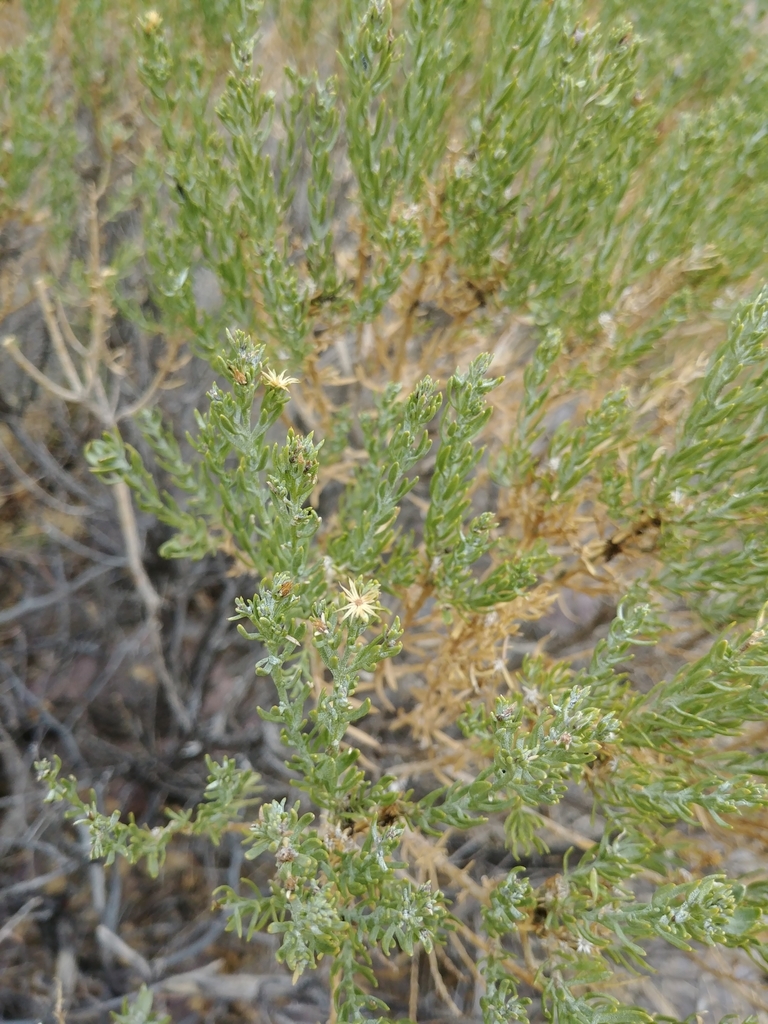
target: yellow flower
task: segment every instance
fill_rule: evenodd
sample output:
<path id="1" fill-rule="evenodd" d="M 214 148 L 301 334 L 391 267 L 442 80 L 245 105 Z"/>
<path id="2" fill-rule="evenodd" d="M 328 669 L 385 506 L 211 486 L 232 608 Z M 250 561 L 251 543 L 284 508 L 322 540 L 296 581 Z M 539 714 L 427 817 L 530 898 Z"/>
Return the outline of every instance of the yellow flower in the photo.
<path id="1" fill-rule="evenodd" d="M 288 376 L 286 370 L 278 374 L 270 368 L 266 368 L 261 372 L 260 379 L 265 386 L 281 390 L 288 390 L 288 386 L 299 382 L 298 379 Z"/>
<path id="2" fill-rule="evenodd" d="M 356 584 L 350 577 L 348 581 L 349 587 L 347 588 L 341 585 L 341 589 L 347 599 L 348 603 L 342 615 L 342 621 L 355 618 L 367 623 L 378 611 L 378 599 L 380 591 L 380 586 L 376 582 L 365 584 L 359 592 Z"/>
<path id="3" fill-rule="evenodd" d="M 152 9 L 140 20 L 140 24 L 144 32 L 148 35 L 154 34 L 160 27 L 162 23 L 162 18 L 156 10 Z"/>

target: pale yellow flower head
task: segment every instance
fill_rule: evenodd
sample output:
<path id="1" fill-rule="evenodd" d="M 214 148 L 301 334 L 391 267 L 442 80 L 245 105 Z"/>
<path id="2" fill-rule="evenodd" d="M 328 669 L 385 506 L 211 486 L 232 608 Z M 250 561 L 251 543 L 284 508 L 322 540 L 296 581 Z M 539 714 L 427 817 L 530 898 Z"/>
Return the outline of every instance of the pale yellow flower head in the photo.
<path id="1" fill-rule="evenodd" d="M 380 590 L 378 583 L 373 582 L 365 584 L 359 592 L 355 582 L 350 577 L 348 581 L 349 587 L 340 586 L 346 598 L 348 603 L 342 614 L 342 621 L 349 619 L 358 619 L 366 623 L 377 614 L 379 608 L 378 601 Z"/>
<path id="2" fill-rule="evenodd" d="M 273 370 L 268 367 L 261 371 L 260 379 L 265 386 L 281 390 L 288 390 L 289 385 L 294 384 L 299 382 L 297 378 L 290 377 L 285 370 L 278 374 Z"/>
<path id="3" fill-rule="evenodd" d="M 154 34 L 160 27 L 162 23 L 162 16 L 155 10 L 151 8 L 140 21 L 141 26 L 144 32 L 148 35 Z"/>

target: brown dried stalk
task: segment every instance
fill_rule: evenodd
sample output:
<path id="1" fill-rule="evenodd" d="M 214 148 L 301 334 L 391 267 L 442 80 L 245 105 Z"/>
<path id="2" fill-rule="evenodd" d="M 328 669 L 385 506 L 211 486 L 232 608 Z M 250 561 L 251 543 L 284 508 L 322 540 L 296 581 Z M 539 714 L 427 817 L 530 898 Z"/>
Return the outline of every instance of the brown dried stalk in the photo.
<path id="1" fill-rule="evenodd" d="M 48 392 L 65 401 L 85 407 L 96 417 L 104 430 L 116 430 L 120 421 L 133 415 L 148 404 L 178 366 L 177 357 L 179 341 L 169 343 L 165 359 L 150 385 L 138 400 L 120 409 L 119 379 L 125 372 L 111 357 L 106 344 L 110 318 L 112 312 L 105 284 L 113 270 L 101 265 L 99 212 L 98 203 L 106 187 L 104 180 L 98 187 L 90 187 L 88 200 L 89 234 L 89 341 L 86 346 L 77 338 L 59 300 L 52 302 L 45 279 L 37 278 L 35 289 L 58 362 L 68 386 L 63 386 L 38 369 L 20 350 L 15 336 L 7 336 L 1 343 L 20 368 Z M 129 487 L 124 481 L 118 481 L 112 486 L 129 569 L 138 593 L 147 613 L 153 659 L 160 683 L 180 729 L 186 733 L 192 729 L 192 720 L 180 697 L 176 683 L 168 669 L 163 655 L 159 613 L 163 602 L 147 574 L 142 561 L 142 544 Z M 118 380 L 109 397 L 104 380 L 104 370 Z"/>

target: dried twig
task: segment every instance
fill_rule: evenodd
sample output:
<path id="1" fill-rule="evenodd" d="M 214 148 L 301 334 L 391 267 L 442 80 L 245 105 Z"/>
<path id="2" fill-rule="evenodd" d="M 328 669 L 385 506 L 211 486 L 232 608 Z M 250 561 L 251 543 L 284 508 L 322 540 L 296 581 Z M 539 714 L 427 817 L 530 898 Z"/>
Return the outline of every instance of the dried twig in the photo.
<path id="1" fill-rule="evenodd" d="M 51 606 L 68 599 L 71 595 L 105 574 L 114 570 L 115 566 L 102 564 L 90 567 L 67 584 L 45 594 L 30 598 L 23 599 L 15 605 L 0 612 L 0 625 L 5 625 L 15 621 L 24 616 Z"/>
<path id="2" fill-rule="evenodd" d="M 56 957 L 55 984 L 56 997 L 54 1015 L 57 1024 L 66 1024 L 64 1012 L 69 1006 L 76 987 L 78 975 L 78 964 L 74 946 L 74 931 L 71 920 L 63 919 L 58 922 L 57 931 L 58 952 Z"/>
<path id="3" fill-rule="evenodd" d="M 177 341 L 170 345 L 164 362 L 147 391 L 124 410 L 118 412 L 119 386 L 110 400 L 101 373 L 103 367 L 119 378 L 123 371 L 109 359 L 106 343 L 110 306 L 104 280 L 112 271 L 101 266 L 98 200 L 106 185 L 103 180 L 99 188 L 91 188 L 89 195 L 90 338 L 87 346 L 77 339 L 60 302 L 53 306 L 44 279 L 35 280 L 35 290 L 60 368 L 70 387 L 63 387 L 41 371 L 20 351 L 15 336 L 6 337 L 2 343 L 13 359 L 30 377 L 56 397 L 86 407 L 98 418 L 105 430 L 115 430 L 120 419 L 133 414 L 146 405 L 176 366 Z M 150 644 L 160 682 L 179 727 L 185 733 L 192 730 L 192 717 L 181 700 L 175 680 L 167 668 L 163 653 L 159 616 L 162 600 L 150 581 L 142 562 L 142 545 L 129 488 L 122 480 L 114 485 L 113 491 L 126 553 L 127 563 L 150 624 Z M 0 624 L 59 601 L 62 595 L 55 591 L 55 596 L 41 604 L 41 599 L 30 599 L 36 603 L 24 602 L 0 614 Z M 0 444 L 0 454 L 21 482 L 49 504 L 55 501 L 31 480 L 4 449 Z M 79 371 L 69 349 L 79 357 L 81 364 Z M 57 502 L 58 510 L 71 511 L 70 507 Z M 83 575 L 83 584 L 95 577 L 90 569 L 91 576 Z M 92 509 L 81 511 L 71 506 L 78 514 L 90 514 Z"/>
<path id="4" fill-rule="evenodd" d="M 149 981 L 153 974 L 152 968 L 148 961 L 110 929 L 103 924 L 99 924 L 96 929 L 96 936 L 101 946 L 110 952 L 119 960 L 127 966 L 131 967 L 145 981 Z"/>
<path id="5" fill-rule="evenodd" d="M 41 897 L 37 896 L 29 899 L 0 929 L 0 943 L 11 937 L 13 932 L 17 926 L 25 920 L 43 901 Z"/>
<path id="6" fill-rule="evenodd" d="M 242 580 L 238 578 L 229 578 L 226 582 L 215 608 L 208 627 L 199 644 L 190 673 L 190 683 L 191 695 L 187 703 L 187 710 L 191 720 L 196 720 L 202 704 L 204 683 L 209 673 L 218 645 L 230 627 L 230 615 L 235 596 L 240 591 Z"/>
<path id="7" fill-rule="evenodd" d="M 77 506 L 61 501 L 46 491 L 20 467 L 0 437 L 0 458 L 10 472 L 17 480 L 23 489 L 57 512 L 75 516 L 87 516 L 92 515 L 94 510 L 89 506 Z"/>
<path id="8" fill-rule="evenodd" d="M 19 444 L 37 464 L 41 471 L 46 474 L 58 483 L 71 494 L 84 502 L 86 506 L 104 511 L 111 509 L 111 504 L 106 498 L 104 494 L 91 494 L 84 485 L 61 466 L 45 445 L 33 439 L 27 432 L 24 427 L 16 418 L 9 416 L 4 422 Z"/>
<path id="9" fill-rule="evenodd" d="M 161 977 L 167 972 L 169 968 L 203 953 L 225 930 L 229 916 L 224 910 L 208 926 L 202 935 L 180 949 L 174 950 L 166 955 L 155 958 L 151 964 L 154 977 Z M 244 850 L 240 842 L 233 842 L 232 847 L 232 853 L 227 872 L 227 883 L 236 893 L 240 886 L 240 870 L 244 857 Z"/>
<path id="10" fill-rule="evenodd" d="M 718 956 L 723 966 L 717 967 L 704 957 L 691 950 L 687 955 L 695 963 L 705 972 L 722 981 L 725 985 L 744 999 L 753 1007 L 760 1010 L 768 1011 L 768 996 L 764 997 L 754 986 L 735 978 L 732 972 L 728 970 L 726 965 L 720 956 Z"/>
<path id="11" fill-rule="evenodd" d="M 83 764 L 84 760 L 76 740 L 70 729 L 47 710 L 43 701 L 29 690 L 9 665 L 4 661 L 0 659 L 0 666 L 8 679 L 13 689 L 24 704 L 35 708 L 40 722 L 47 728 L 58 735 L 70 759 L 77 765 Z"/>
<path id="12" fill-rule="evenodd" d="M 73 553 L 89 559 L 105 566 L 121 568 L 127 564 L 125 557 L 111 555 L 94 549 L 80 543 L 57 528 L 53 523 L 43 520 L 40 524 L 41 530 L 60 545 Z"/>
<path id="13" fill-rule="evenodd" d="M 269 974 L 259 975 L 242 973 L 234 974 L 220 974 L 225 962 L 219 959 L 188 972 L 172 975 L 150 986 L 153 992 L 189 997 L 200 996 L 210 999 L 237 1000 L 253 1001 L 257 998 L 275 998 L 290 991 L 294 987 L 288 975 Z M 119 1008 L 125 999 L 132 1001 L 137 993 L 130 993 L 69 1014 L 69 1022 L 90 1020 L 110 1010 Z"/>
<path id="14" fill-rule="evenodd" d="M 24 798 L 28 773 L 23 760 L 11 736 L 0 722 L 0 758 L 3 764 L 5 775 L 10 782 L 14 801 L 0 828 L 0 853 L 4 852 L 9 842 L 25 829 L 27 820 L 25 802 Z"/>
<path id="15" fill-rule="evenodd" d="M 461 1017 L 464 1015 L 451 996 L 447 989 L 440 973 L 434 948 L 430 950 L 428 957 L 431 975 L 437 992 L 440 997 L 447 1007 L 452 1016 Z"/>
<path id="16" fill-rule="evenodd" d="M 418 1003 L 418 992 L 419 970 L 421 955 L 421 946 L 417 945 L 411 958 L 410 973 L 409 998 L 409 1019 L 415 1023 L 417 1021 Z"/>

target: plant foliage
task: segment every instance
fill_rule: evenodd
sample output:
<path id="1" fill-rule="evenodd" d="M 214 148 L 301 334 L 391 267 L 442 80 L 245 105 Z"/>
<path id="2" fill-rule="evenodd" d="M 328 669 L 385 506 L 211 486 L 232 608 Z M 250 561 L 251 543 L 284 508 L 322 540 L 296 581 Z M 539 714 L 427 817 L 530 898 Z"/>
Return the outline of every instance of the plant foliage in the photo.
<path id="1" fill-rule="evenodd" d="M 259 2 L 219 2 L 122 13 L 78 2 L 69 27 L 93 101 L 110 110 L 113 98 L 94 67 L 114 25 L 145 111 L 141 141 L 118 120 L 100 120 L 103 152 L 135 146 L 135 170 L 101 199 L 142 213 L 141 251 L 116 250 L 104 279 L 111 304 L 143 329 L 186 342 L 211 382 L 186 438 L 152 401 L 109 424 L 85 451 L 94 475 L 129 487 L 137 507 L 168 527 L 163 557 L 193 559 L 220 552 L 254 584 L 231 608 L 241 634 L 254 641 L 255 672 L 272 680 L 275 702 L 259 713 L 279 728 L 299 798 L 260 803 L 256 773 L 208 757 L 209 782 L 202 801 L 152 828 L 101 810 L 57 761 L 39 764 L 39 778 L 90 836 L 91 857 L 142 862 L 156 876 L 174 835 L 240 836 L 247 857 L 275 864 L 269 890 L 216 892 L 231 928 L 247 939 L 262 928 L 279 936 L 278 958 L 297 977 L 328 959 L 335 1022 L 387 1021 L 391 1010 L 376 992 L 380 956 L 426 954 L 472 932 L 480 1007 L 486 1024 L 525 1019 L 533 996 L 555 1024 L 643 1024 L 652 1014 L 619 1000 L 610 982 L 644 968 L 650 939 L 687 951 L 716 946 L 742 950 L 764 966 L 767 901 L 764 883 L 708 869 L 698 851 L 765 819 L 767 762 L 752 725 L 766 722 L 768 535 L 766 190 L 768 179 L 767 62 L 743 8 L 730 0 L 583 4 L 575 0 L 354 0 L 263 11 Z M 72 118 L 50 118 L 58 4 L 28 2 L 29 35 L 0 55 L 1 208 L 45 207 L 51 244 L 65 251 L 74 200 Z M 513 665 L 508 645 L 577 589 L 612 600 L 613 620 L 587 659 L 557 658 L 540 645 Z M 440 771 L 404 789 L 391 763 L 373 771 L 359 744 L 384 683 L 412 678 L 394 726 L 410 729 Z M 546 846 L 547 824 L 572 786 L 587 793 L 603 834 L 539 886 L 518 860 Z M 487 821 L 502 827 L 515 866 L 481 882 L 445 870 L 442 841 Z M 672 614 L 706 633 L 704 648 L 670 661 L 660 641 Z M 262 30 L 287 37 L 288 65 L 279 80 L 257 65 Z M 139 307 L 127 284 L 140 258 L 147 271 L 152 305 Z M 213 310 L 198 302 L 194 279 L 203 270 L 216 279 L 221 299 Z M 630 664 L 637 648 L 654 650 L 652 684 L 640 686 Z M 153 1019 L 148 991 L 118 1021 Z M 464 897 L 480 904 L 475 933 L 460 916 Z M 65 276 L 88 292 L 88 275 L 74 264 Z"/>

